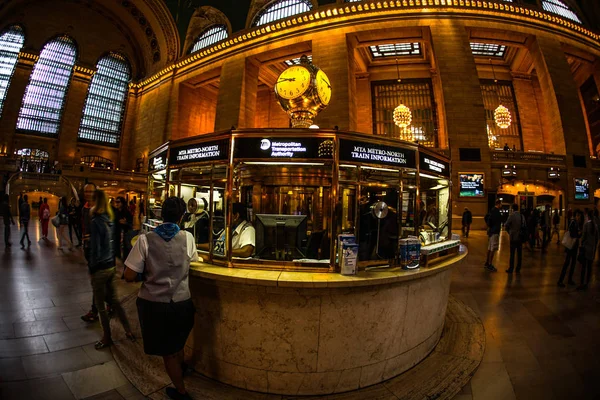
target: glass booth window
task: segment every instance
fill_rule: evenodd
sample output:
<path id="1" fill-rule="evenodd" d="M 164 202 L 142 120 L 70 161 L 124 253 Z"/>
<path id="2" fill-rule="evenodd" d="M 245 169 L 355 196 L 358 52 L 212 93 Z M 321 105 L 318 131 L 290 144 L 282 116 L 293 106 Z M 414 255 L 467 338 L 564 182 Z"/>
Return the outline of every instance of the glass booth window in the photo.
<path id="1" fill-rule="evenodd" d="M 420 180 L 419 217 L 419 234 L 422 244 L 427 245 L 437 243 L 449 239 L 450 235 L 449 229 L 450 207 L 450 192 L 448 180 L 431 175 L 420 173 Z"/>
<path id="2" fill-rule="evenodd" d="M 234 171 L 234 209 L 232 227 L 232 254 L 236 257 L 236 251 L 254 241 L 251 257 L 256 260 L 290 261 L 299 262 L 330 262 L 330 238 L 328 220 L 331 210 L 331 165 L 315 163 L 308 166 L 300 163 L 256 164 L 248 162 L 236 164 Z M 235 204 L 242 204 L 246 215 L 236 220 Z"/>

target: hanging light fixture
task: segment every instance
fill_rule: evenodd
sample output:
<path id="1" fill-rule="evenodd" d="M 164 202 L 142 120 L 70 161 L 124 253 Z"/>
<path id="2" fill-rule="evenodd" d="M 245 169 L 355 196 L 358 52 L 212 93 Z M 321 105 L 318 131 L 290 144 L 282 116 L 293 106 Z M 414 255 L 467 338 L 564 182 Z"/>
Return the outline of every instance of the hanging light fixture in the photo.
<path id="1" fill-rule="evenodd" d="M 411 124 L 412 120 L 412 113 L 409 107 L 403 104 L 402 99 L 400 102 L 401 104 L 394 109 L 393 114 L 394 123 L 399 127 L 405 130 Z M 397 80 L 400 85 L 401 82 L 399 71 L 398 60 L 396 57 L 397 76 Z M 409 135 L 403 135 L 401 136 L 408 136 L 402 138 L 406 140 L 410 140 L 412 135 L 408 134 Z"/>
<path id="2" fill-rule="evenodd" d="M 495 109 L 494 114 L 494 119 L 497 126 L 502 129 L 506 129 L 510 127 L 512 120 L 511 114 L 507 107 L 501 104 L 500 99 L 500 92 L 499 88 L 498 81 L 495 76 L 495 73 L 491 57 L 490 62 L 492 69 L 494 81 L 496 85 L 496 91 L 498 95 L 499 99 L 499 106 Z"/>

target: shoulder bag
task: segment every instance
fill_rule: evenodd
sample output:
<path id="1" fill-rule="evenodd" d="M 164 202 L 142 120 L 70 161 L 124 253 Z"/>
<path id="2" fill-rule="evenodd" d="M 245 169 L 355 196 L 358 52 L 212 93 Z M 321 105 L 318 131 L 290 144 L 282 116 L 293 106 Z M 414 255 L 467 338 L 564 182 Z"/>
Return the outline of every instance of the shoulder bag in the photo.
<path id="1" fill-rule="evenodd" d="M 567 229 L 563 237 L 562 242 L 561 242 L 563 246 L 570 250 L 573 248 L 577 239 L 576 238 L 572 238 L 570 234 L 570 227 L 573 222 L 573 220 L 569 225 L 569 229 Z"/>

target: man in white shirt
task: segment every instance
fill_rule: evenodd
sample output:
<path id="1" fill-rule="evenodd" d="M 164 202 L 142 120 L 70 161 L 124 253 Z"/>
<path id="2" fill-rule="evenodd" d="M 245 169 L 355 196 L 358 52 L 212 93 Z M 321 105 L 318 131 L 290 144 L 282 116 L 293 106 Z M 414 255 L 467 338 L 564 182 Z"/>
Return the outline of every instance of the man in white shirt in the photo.
<path id="1" fill-rule="evenodd" d="M 232 238 L 232 257 L 241 257 L 246 258 L 253 255 L 255 247 L 255 229 L 249 221 L 247 221 L 247 209 L 245 205 L 241 203 L 234 203 L 232 207 L 233 218 L 232 229 L 233 227 Z"/>

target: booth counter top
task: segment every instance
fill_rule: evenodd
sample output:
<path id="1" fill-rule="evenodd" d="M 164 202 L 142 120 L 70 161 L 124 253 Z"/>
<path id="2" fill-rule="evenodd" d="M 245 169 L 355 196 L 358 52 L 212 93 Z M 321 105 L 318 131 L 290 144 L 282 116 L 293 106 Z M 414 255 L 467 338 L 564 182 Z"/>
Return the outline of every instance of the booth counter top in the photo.
<path id="1" fill-rule="evenodd" d="M 456 263 L 466 257 L 467 252 L 445 259 L 428 267 L 415 270 L 404 270 L 400 267 L 388 268 L 378 268 L 360 272 L 356 275 L 350 276 L 345 276 L 338 273 L 330 273 L 295 271 L 272 271 L 235 268 L 230 268 L 199 262 L 191 264 L 191 275 L 210 280 L 240 283 L 244 283 L 248 285 L 261 286 L 320 288 L 338 288 L 360 286 L 373 286 L 421 279 L 441 272 L 452 267 Z"/>

